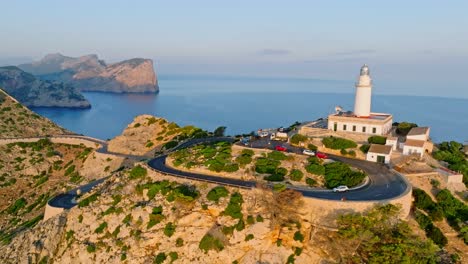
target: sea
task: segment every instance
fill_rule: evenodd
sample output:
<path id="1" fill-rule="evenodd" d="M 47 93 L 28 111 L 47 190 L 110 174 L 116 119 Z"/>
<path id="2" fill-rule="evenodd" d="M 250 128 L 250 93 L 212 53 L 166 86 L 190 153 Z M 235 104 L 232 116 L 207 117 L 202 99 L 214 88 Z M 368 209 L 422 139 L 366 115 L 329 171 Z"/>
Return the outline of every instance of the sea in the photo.
<path id="1" fill-rule="evenodd" d="M 92 105 L 91 109 L 33 108 L 34 111 L 52 120 L 58 124 L 74 132 L 102 139 L 110 139 L 122 133 L 123 129 L 138 115 L 147 114 L 165 118 L 182 126 L 193 125 L 211 131 L 220 126 L 227 126 L 226 134 L 233 135 L 247 133 L 263 128 L 272 128 L 289 125 L 297 121 L 312 121 L 334 112 L 335 106 L 340 106 L 346 110 L 352 110 L 354 102 L 354 89 L 353 82 L 320 80 L 314 79 L 195 76 L 168 75 L 159 77 L 160 92 L 156 94 L 122 94 L 91 92 L 83 93 Z M 454 140 L 461 142 L 468 142 L 468 99 L 456 98 L 391 95 L 372 94 L 372 112 L 392 113 L 395 122 L 409 121 L 422 126 L 431 126 L 430 136 L 434 142 Z"/>

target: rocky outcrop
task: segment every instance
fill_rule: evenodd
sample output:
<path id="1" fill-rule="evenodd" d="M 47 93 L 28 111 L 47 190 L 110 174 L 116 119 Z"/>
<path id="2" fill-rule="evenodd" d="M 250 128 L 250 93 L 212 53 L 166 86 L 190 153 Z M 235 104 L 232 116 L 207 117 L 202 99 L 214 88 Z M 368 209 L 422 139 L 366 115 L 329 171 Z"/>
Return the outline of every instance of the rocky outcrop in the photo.
<path id="1" fill-rule="evenodd" d="M 13 97 L 26 106 L 39 107 L 57 107 L 80 108 L 89 108 L 90 104 L 72 85 L 54 81 L 46 81 L 40 80 L 31 74 L 23 71 L 17 67 L 13 66 L 6 67 L 0 67 L 0 86 Z"/>
<path id="2" fill-rule="evenodd" d="M 49 54 L 39 61 L 28 64 L 19 65 L 20 68 L 35 75 L 47 80 L 59 80 L 73 85 L 83 91 L 94 91 L 124 93 L 132 93 L 155 92 L 159 90 L 152 60 L 148 59 L 135 58 L 112 64 L 107 64 L 95 55 L 87 55 L 76 58 L 64 56 L 60 54 Z"/>

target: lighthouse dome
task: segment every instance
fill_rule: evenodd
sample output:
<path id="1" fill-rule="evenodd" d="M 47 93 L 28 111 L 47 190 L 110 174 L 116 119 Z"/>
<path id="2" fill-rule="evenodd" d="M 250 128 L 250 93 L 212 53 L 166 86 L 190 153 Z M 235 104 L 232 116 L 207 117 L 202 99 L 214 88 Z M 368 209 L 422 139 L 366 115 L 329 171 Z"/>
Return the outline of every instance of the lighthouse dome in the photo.
<path id="1" fill-rule="evenodd" d="M 361 76 L 368 75 L 370 74 L 369 70 L 369 66 L 368 68 L 367 64 L 365 64 L 361 67 L 360 74 Z"/>

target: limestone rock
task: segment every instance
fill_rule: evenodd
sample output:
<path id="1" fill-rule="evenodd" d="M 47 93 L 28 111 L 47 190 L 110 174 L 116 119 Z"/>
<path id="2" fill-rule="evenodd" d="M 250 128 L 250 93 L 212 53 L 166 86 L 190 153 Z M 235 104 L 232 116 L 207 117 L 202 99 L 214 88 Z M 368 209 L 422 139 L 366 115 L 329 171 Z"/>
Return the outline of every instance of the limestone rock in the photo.
<path id="1" fill-rule="evenodd" d="M 20 68 L 26 71 L 39 76 L 44 79 L 51 80 L 59 80 L 73 85 L 83 91 L 99 91 L 106 92 L 127 93 L 158 92 L 159 90 L 157 79 L 154 69 L 152 60 L 148 59 L 136 58 L 112 64 L 107 64 L 95 55 L 87 55 L 76 58 L 64 56 L 60 54 L 49 54 L 41 60 L 32 63 L 19 65 Z"/>

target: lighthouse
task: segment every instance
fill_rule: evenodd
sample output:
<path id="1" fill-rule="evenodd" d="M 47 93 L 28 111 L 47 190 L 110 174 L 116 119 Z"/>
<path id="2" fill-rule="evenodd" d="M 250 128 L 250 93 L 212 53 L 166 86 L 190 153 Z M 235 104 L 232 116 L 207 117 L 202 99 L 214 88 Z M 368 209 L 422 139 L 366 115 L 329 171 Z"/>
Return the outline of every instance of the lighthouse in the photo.
<path id="1" fill-rule="evenodd" d="M 359 79 L 356 85 L 356 90 L 354 110 L 354 114 L 358 117 L 369 117 L 371 113 L 371 101 L 372 81 L 369 74 L 369 67 L 365 64 L 361 67 Z"/>

